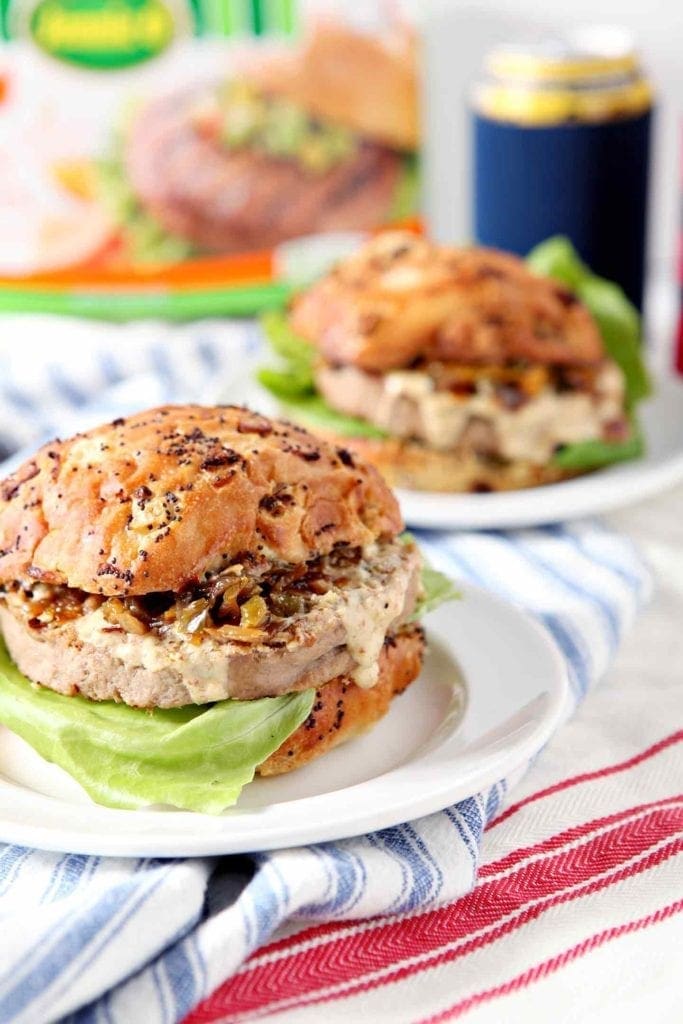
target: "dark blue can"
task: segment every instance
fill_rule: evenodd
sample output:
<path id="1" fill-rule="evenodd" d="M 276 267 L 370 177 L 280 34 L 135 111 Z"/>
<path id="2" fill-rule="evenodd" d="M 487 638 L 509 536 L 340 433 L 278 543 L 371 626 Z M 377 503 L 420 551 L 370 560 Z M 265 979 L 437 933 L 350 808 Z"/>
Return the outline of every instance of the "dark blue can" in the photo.
<path id="1" fill-rule="evenodd" d="M 509 48 L 495 52 L 488 60 L 489 78 L 477 91 L 473 114 L 474 148 L 474 232 L 477 242 L 525 255 L 537 243 L 554 234 L 566 234 L 589 266 L 600 275 L 619 283 L 636 306 L 642 306 L 647 217 L 647 203 L 652 102 L 649 86 L 640 73 L 632 50 L 600 55 L 595 45 L 587 50 L 584 34 L 581 50 L 575 41 L 541 52 Z"/>

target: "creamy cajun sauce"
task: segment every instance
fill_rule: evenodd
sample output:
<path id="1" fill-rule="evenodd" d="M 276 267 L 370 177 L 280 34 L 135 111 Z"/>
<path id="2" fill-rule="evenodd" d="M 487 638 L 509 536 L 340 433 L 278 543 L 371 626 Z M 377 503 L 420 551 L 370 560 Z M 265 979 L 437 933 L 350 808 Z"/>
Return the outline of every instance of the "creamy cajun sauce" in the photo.
<path id="1" fill-rule="evenodd" d="M 346 646 L 357 665 L 349 675 L 360 688 L 370 688 L 376 684 L 379 674 L 379 658 L 385 638 L 390 626 L 400 618 L 404 610 L 406 599 L 405 579 L 401 573 L 395 572 L 387 579 L 378 578 L 362 567 L 359 571 L 360 577 L 360 586 L 343 590 L 332 591 L 325 595 L 344 627 L 346 634 Z"/>
<path id="2" fill-rule="evenodd" d="M 326 594 L 311 596 L 312 609 L 328 609 L 344 630 L 347 649 L 357 664 L 349 674 L 358 687 L 369 688 L 377 682 L 379 671 L 379 656 L 388 630 L 412 611 L 413 601 L 411 591 L 419 556 L 415 550 L 394 542 L 388 545 L 371 545 L 363 551 L 364 561 L 348 571 L 348 585 L 332 587 Z M 70 621 L 79 640 L 104 650 L 129 668 L 141 668 L 153 672 L 162 672 L 170 668 L 181 672 L 192 702 L 203 703 L 226 698 L 226 650 L 229 646 L 213 637 L 203 637 L 199 643 L 194 643 L 180 630 L 172 626 L 163 638 L 150 633 L 144 636 L 111 630 L 111 623 L 104 617 L 101 608 Z M 252 648 L 255 654 L 268 656 L 267 646 L 256 643 Z M 250 647 L 237 644 L 234 649 L 248 652 Z"/>
<path id="3" fill-rule="evenodd" d="M 98 610 L 73 621 L 76 633 L 80 640 L 104 650 L 130 669 L 141 668 L 151 672 L 162 672 L 171 668 L 182 673 L 184 684 L 193 703 L 201 704 L 224 699 L 226 695 L 226 673 L 225 658 L 220 645 L 210 641 L 195 646 L 180 634 L 161 639 L 153 634 L 142 636 L 117 632 L 109 632 L 111 625 Z"/>
<path id="4" fill-rule="evenodd" d="M 322 393 L 334 408 L 369 420 L 395 437 L 421 439 L 437 450 L 455 449 L 471 420 L 483 420 L 495 431 L 495 453 L 509 459 L 524 459 L 541 464 L 548 462 L 557 446 L 602 437 L 604 425 L 623 415 L 623 376 L 616 364 L 606 363 L 595 379 L 594 393 L 578 391 L 559 392 L 547 387 L 515 409 L 507 409 L 498 398 L 490 381 L 483 379 L 478 382 L 476 394 L 457 396 L 448 391 L 439 391 L 428 374 L 417 371 L 395 371 L 382 376 L 373 376 L 349 366 L 338 369 L 324 368 L 318 372 L 317 382 Z"/>

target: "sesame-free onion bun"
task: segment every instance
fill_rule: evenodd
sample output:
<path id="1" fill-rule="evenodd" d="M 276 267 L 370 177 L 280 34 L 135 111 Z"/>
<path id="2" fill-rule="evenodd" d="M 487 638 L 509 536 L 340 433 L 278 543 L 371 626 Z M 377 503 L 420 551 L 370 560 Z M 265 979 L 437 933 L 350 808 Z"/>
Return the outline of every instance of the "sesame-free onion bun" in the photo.
<path id="1" fill-rule="evenodd" d="M 425 638 L 413 615 L 421 590 L 421 559 L 414 543 L 398 536 L 403 526 L 396 501 L 378 471 L 344 448 L 321 441 L 301 428 L 236 407 L 167 406 L 144 412 L 44 446 L 0 485 L 0 627 L 13 662 L 30 681 L 69 697 L 79 695 L 91 701 L 114 701 L 142 709 L 165 709 L 316 691 L 310 715 L 262 765 L 263 773 L 274 774 L 294 768 L 377 720 L 420 671 Z"/>

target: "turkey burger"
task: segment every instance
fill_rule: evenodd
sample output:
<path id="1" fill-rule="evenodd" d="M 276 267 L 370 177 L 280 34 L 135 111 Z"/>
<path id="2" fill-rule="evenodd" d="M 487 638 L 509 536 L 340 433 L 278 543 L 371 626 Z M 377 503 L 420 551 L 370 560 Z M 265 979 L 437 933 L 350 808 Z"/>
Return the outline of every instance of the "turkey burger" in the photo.
<path id="1" fill-rule="evenodd" d="M 296 768 L 374 723 L 421 671 L 424 634 L 415 619 L 425 595 L 419 551 L 405 536 L 396 500 L 376 470 L 342 447 L 323 443 L 304 430 L 239 408 L 187 406 L 157 408 L 45 446 L 2 483 L 0 495 L 0 626 L 10 657 L 0 663 L 0 721 L 77 778 L 96 801 L 126 808 L 159 802 L 214 813 L 234 802 L 253 774 L 274 775 Z"/>

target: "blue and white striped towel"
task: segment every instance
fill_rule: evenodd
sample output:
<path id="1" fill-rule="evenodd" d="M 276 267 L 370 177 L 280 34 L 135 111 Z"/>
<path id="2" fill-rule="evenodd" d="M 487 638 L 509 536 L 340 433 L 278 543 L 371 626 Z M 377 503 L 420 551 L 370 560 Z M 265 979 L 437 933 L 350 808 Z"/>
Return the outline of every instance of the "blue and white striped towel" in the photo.
<path id="1" fill-rule="evenodd" d="M 313 847 L 235 858 L 163 861 L 156 859 L 127 860 L 45 853 L 8 845 L 0 846 L 0 1023 L 29 1024 L 65 1019 L 81 1022 L 165 1024 L 177 1021 L 235 971 L 246 957 L 279 929 L 296 920 L 350 919 L 436 906 L 469 891 L 475 880 L 482 833 L 516 779 L 507 779 L 450 810 L 368 836 Z M 64 432 L 134 408 L 171 400 L 216 400 L 225 396 L 225 380 L 233 381 L 229 397 L 246 398 L 236 373 L 252 359 L 259 337 L 250 324 L 204 324 L 172 329 L 148 324 L 122 328 L 33 320 L 31 344 L 16 344 L 16 334 L 26 337 L 27 321 L 4 325 L 6 342 L 0 344 L 0 437 L 8 449 L 39 441 L 45 433 Z M 603 674 L 649 589 L 649 575 L 633 546 L 595 522 L 514 532 L 420 533 L 419 541 L 434 564 L 455 575 L 491 589 L 536 615 L 553 635 L 567 659 L 575 704 Z"/>

